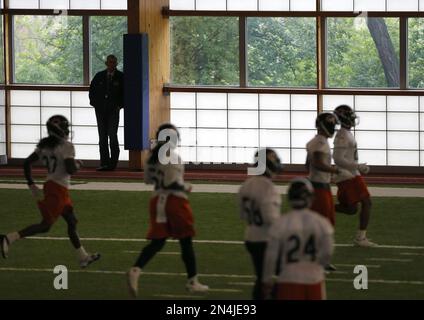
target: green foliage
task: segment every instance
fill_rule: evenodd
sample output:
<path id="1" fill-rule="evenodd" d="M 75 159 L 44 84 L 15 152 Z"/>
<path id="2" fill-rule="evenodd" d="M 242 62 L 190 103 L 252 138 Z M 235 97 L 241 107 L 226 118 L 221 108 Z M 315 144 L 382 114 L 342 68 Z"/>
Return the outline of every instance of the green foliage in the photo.
<path id="1" fill-rule="evenodd" d="M 409 82 L 410 87 L 415 88 L 424 88 L 424 22 L 422 18 L 410 18 L 409 21 Z"/>

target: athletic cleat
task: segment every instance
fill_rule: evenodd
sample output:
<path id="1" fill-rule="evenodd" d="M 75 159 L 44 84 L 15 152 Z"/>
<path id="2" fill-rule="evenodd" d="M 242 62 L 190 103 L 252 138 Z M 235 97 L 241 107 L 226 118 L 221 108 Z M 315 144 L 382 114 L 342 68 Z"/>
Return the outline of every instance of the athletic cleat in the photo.
<path id="1" fill-rule="evenodd" d="M 95 253 L 95 254 L 88 255 L 85 259 L 81 260 L 80 261 L 80 266 L 81 268 L 85 268 L 87 267 L 94 262 L 100 259 L 101 255 L 99 253 Z"/>
<path id="2" fill-rule="evenodd" d="M 127 283 L 130 296 L 135 299 L 136 297 L 137 299 L 138 291 L 138 282 L 141 271 L 139 268 L 135 267 L 132 267 L 127 273 Z"/>
<path id="3" fill-rule="evenodd" d="M 377 244 L 372 242 L 367 238 L 360 239 L 356 238 L 354 239 L 354 243 L 356 246 L 363 247 L 376 247 L 379 245 Z"/>
<path id="4" fill-rule="evenodd" d="M 333 264 L 329 264 L 327 265 L 326 265 L 324 269 L 325 269 L 326 273 L 327 272 L 337 271 L 337 269 Z"/>
<path id="5" fill-rule="evenodd" d="M 198 280 L 189 280 L 186 285 L 186 289 L 191 293 L 195 293 L 197 292 L 201 293 L 202 292 L 206 292 L 209 290 L 209 286 L 201 284 Z"/>
<path id="6" fill-rule="evenodd" d="M 8 257 L 9 246 L 10 244 L 8 239 L 7 236 L 3 235 L 0 235 L 0 245 L 2 257 L 5 259 L 9 258 Z"/>

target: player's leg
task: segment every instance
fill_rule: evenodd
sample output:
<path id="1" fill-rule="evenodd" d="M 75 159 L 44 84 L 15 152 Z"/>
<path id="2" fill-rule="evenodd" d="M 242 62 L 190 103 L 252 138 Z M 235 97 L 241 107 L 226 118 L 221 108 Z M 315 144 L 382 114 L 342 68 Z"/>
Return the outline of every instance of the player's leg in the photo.
<path id="1" fill-rule="evenodd" d="M 252 295 L 253 300 L 263 300 L 262 289 L 262 282 L 263 268 L 264 258 L 266 247 L 266 242 L 252 242 L 246 241 L 245 244 L 248 251 L 251 257 L 253 264 L 255 272 L 256 278 L 253 290 Z"/>
<path id="2" fill-rule="evenodd" d="M 350 206 L 346 206 L 340 203 L 337 203 L 335 206 L 335 210 L 340 213 L 343 213 L 349 215 L 354 215 L 357 213 L 358 207 L 357 205 Z"/>
<path id="3" fill-rule="evenodd" d="M 166 243 L 166 237 L 161 239 L 152 239 L 150 243 L 143 248 L 137 260 L 134 265 L 127 274 L 127 280 L 129 291 L 131 296 L 135 298 L 138 293 L 138 280 L 142 270 L 153 257 L 163 248 Z"/>
<path id="4" fill-rule="evenodd" d="M 110 158 L 109 169 L 113 170 L 114 169 L 115 169 L 118 163 L 120 151 L 118 137 L 119 115 L 120 117 L 119 110 L 110 110 L 109 113 L 108 117 L 109 117 L 108 123 L 107 134 L 109 138 L 110 146 Z"/>
<path id="5" fill-rule="evenodd" d="M 349 215 L 353 215 L 357 214 L 358 206 L 357 202 L 353 203 L 350 200 L 350 195 L 352 192 L 356 192 L 355 187 L 355 182 L 352 178 L 352 180 L 342 181 L 344 182 L 337 183 L 338 189 L 337 196 L 338 204 L 335 205 L 335 210 L 338 212 L 343 213 Z"/>
<path id="6" fill-rule="evenodd" d="M 356 237 L 354 241 L 358 246 L 367 247 L 373 247 L 377 245 L 377 244 L 370 241 L 367 237 L 367 229 L 369 224 L 372 204 L 371 200 L 369 197 L 362 200 L 361 201 L 361 209 L 359 217 L 359 229 L 357 233 Z"/>
<path id="7" fill-rule="evenodd" d="M 186 287 L 190 292 L 205 292 L 209 290 L 209 287 L 200 283 L 197 276 L 196 259 L 192 241 L 192 237 L 188 237 L 179 239 L 181 250 L 181 255 L 186 269 L 188 281 Z"/>
<path id="8" fill-rule="evenodd" d="M 67 230 L 69 238 L 74 248 L 76 249 L 79 261 L 81 267 L 84 268 L 88 266 L 92 263 L 100 259 L 100 254 L 98 253 L 91 254 L 87 253 L 85 249 L 81 244 L 79 236 L 77 232 L 77 225 L 78 221 L 73 211 L 73 207 L 67 206 L 64 210 L 62 217 L 66 221 L 67 225 Z"/>
<path id="9" fill-rule="evenodd" d="M 101 110 L 96 110 L 96 115 L 98 131 L 99 139 L 100 162 L 100 169 L 106 168 L 109 165 L 110 159 L 108 144 L 108 134 L 107 136 L 108 120 L 107 114 L 105 111 Z"/>

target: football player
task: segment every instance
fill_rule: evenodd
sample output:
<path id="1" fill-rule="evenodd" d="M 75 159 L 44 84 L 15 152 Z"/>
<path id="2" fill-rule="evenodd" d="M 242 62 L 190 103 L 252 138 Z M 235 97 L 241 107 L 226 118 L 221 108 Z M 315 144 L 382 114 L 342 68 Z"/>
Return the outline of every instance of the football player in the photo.
<path id="1" fill-rule="evenodd" d="M 145 164 L 144 176 L 146 184 L 153 184 L 155 190 L 150 201 L 150 225 L 147 236 L 150 241 L 148 245 L 144 247 L 138 259 L 127 275 L 127 279 L 130 295 L 135 298 L 138 293 L 138 280 L 143 268 L 165 245 L 167 238 L 171 237 L 179 240 L 182 258 L 185 266 L 188 278 L 186 289 L 191 292 L 208 292 L 209 287 L 200 283 L 197 276 L 196 260 L 192 240 L 195 233 L 193 215 L 187 194 L 191 191 L 191 185 L 184 182 L 184 166 L 181 159 L 175 151 L 179 137 L 178 129 L 173 124 L 164 124 L 159 127 L 156 137 L 159 142 L 150 153 Z M 166 140 L 160 137 L 166 135 Z"/>
<path id="2" fill-rule="evenodd" d="M 277 221 L 270 227 L 264 265 L 263 284 L 264 296 L 269 297 L 274 292 L 273 298 L 281 300 L 321 300 L 326 299 L 324 266 L 329 264 L 333 251 L 334 241 L 333 236 L 334 230 L 328 219 L 309 209 L 313 201 L 313 186 L 307 178 L 296 178 L 290 184 L 288 190 L 288 202 L 293 210 L 279 217 Z M 274 287 L 273 280 L 275 274 L 278 278 L 277 283 Z M 280 271 L 276 275 L 276 270 Z"/>
<path id="3" fill-rule="evenodd" d="M 41 213 L 42 219 L 40 223 L 32 225 L 18 232 L 12 232 L 6 235 L 0 236 L 1 250 L 3 257 L 7 258 L 10 246 L 18 240 L 38 234 L 48 232 L 60 216 L 66 221 L 68 234 L 70 240 L 77 253 L 80 265 L 83 269 L 100 258 L 100 253 L 88 254 L 81 244 L 77 231 L 77 221 L 68 189 L 70 184 L 70 176 L 79 169 L 81 162 L 75 159 L 75 152 L 73 144 L 69 140 L 69 122 L 63 115 L 55 115 L 48 119 L 46 124 L 48 133 L 48 137 L 41 139 L 33 153 L 24 161 L 24 173 L 29 188 L 33 196 L 37 201 L 38 207 Z M 42 160 L 46 166 L 48 172 L 46 181 L 43 188 L 43 197 L 41 200 L 41 191 L 32 179 L 31 168 L 33 163 L 37 162 L 38 160 Z"/>
<path id="4" fill-rule="evenodd" d="M 341 128 L 337 133 L 334 140 L 334 145 L 333 158 L 336 165 L 348 171 L 349 175 L 340 175 L 336 177 L 336 181 L 338 188 L 337 198 L 339 203 L 335 207 L 337 212 L 353 215 L 358 211 L 358 204 L 362 204 L 359 216 L 359 229 L 354 240 L 355 244 L 362 247 L 371 247 L 377 245 L 367 239 L 366 233 L 370 218 L 371 201 L 368 189 L 362 175 L 369 173 L 369 167 L 364 163 L 358 163 L 358 158 L 357 143 L 350 129 L 357 125 L 358 118 L 352 108 L 346 105 L 340 105 L 334 111 L 341 123 Z"/>
<path id="5" fill-rule="evenodd" d="M 240 217 L 246 222 L 245 239 L 245 246 L 251 257 L 255 271 L 256 279 L 253 291 L 253 300 L 262 300 L 262 277 L 263 263 L 266 246 L 266 242 L 269 229 L 273 222 L 280 216 L 281 204 L 281 197 L 272 181 L 273 177 L 282 171 L 282 163 L 274 150 L 268 148 L 259 150 L 254 157 L 260 161 L 259 153 L 264 151 L 266 161 L 265 170 L 263 175 L 248 178 L 241 187 L 239 191 L 238 196 L 240 211 Z"/>

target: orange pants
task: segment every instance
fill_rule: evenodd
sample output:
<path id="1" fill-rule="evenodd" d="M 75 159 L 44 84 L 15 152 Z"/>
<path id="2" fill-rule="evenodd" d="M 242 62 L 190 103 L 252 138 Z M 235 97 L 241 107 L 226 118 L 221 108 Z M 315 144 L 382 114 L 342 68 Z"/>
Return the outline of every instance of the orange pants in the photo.
<path id="1" fill-rule="evenodd" d="M 356 176 L 355 178 L 337 183 L 338 189 L 337 197 L 340 204 L 346 206 L 351 206 L 356 204 L 364 200 L 369 198 L 370 196 L 367 186 L 362 176 Z"/>
<path id="2" fill-rule="evenodd" d="M 321 215 L 325 217 L 330 221 L 333 226 L 335 225 L 335 209 L 332 195 L 331 190 L 316 188 L 314 193 L 315 193 L 314 199 L 311 208 L 311 210 L 318 212 Z"/>
<path id="3" fill-rule="evenodd" d="M 56 183 L 52 181 L 48 181 L 43 185 L 44 199 L 38 202 L 38 206 L 43 218 L 43 222 L 49 225 L 53 225 L 62 214 L 65 213 L 65 210 L 72 210 L 73 205 L 67 188 Z"/>
<path id="4" fill-rule="evenodd" d="M 309 284 L 283 283 L 278 283 L 276 291 L 276 299 L 279 300 L 325 300 L 326 298 L 325 287 L 325 283 Z"/>
<path id="5" fill-rule="evenodd" d="M 157 207 L 159 196 L 153 197 L 150 201 L 150 227 L 147 235 L 147 239 L 162 239 L 171 237 L 177 239 L 182 239 L 188 237 L 193 237 L 195 234 L 193 212 L 187 199 L 182 198 L 172 195 L 168 195 L 165 206 L 166 222 L 158 222 L 158 216 Z"/>

